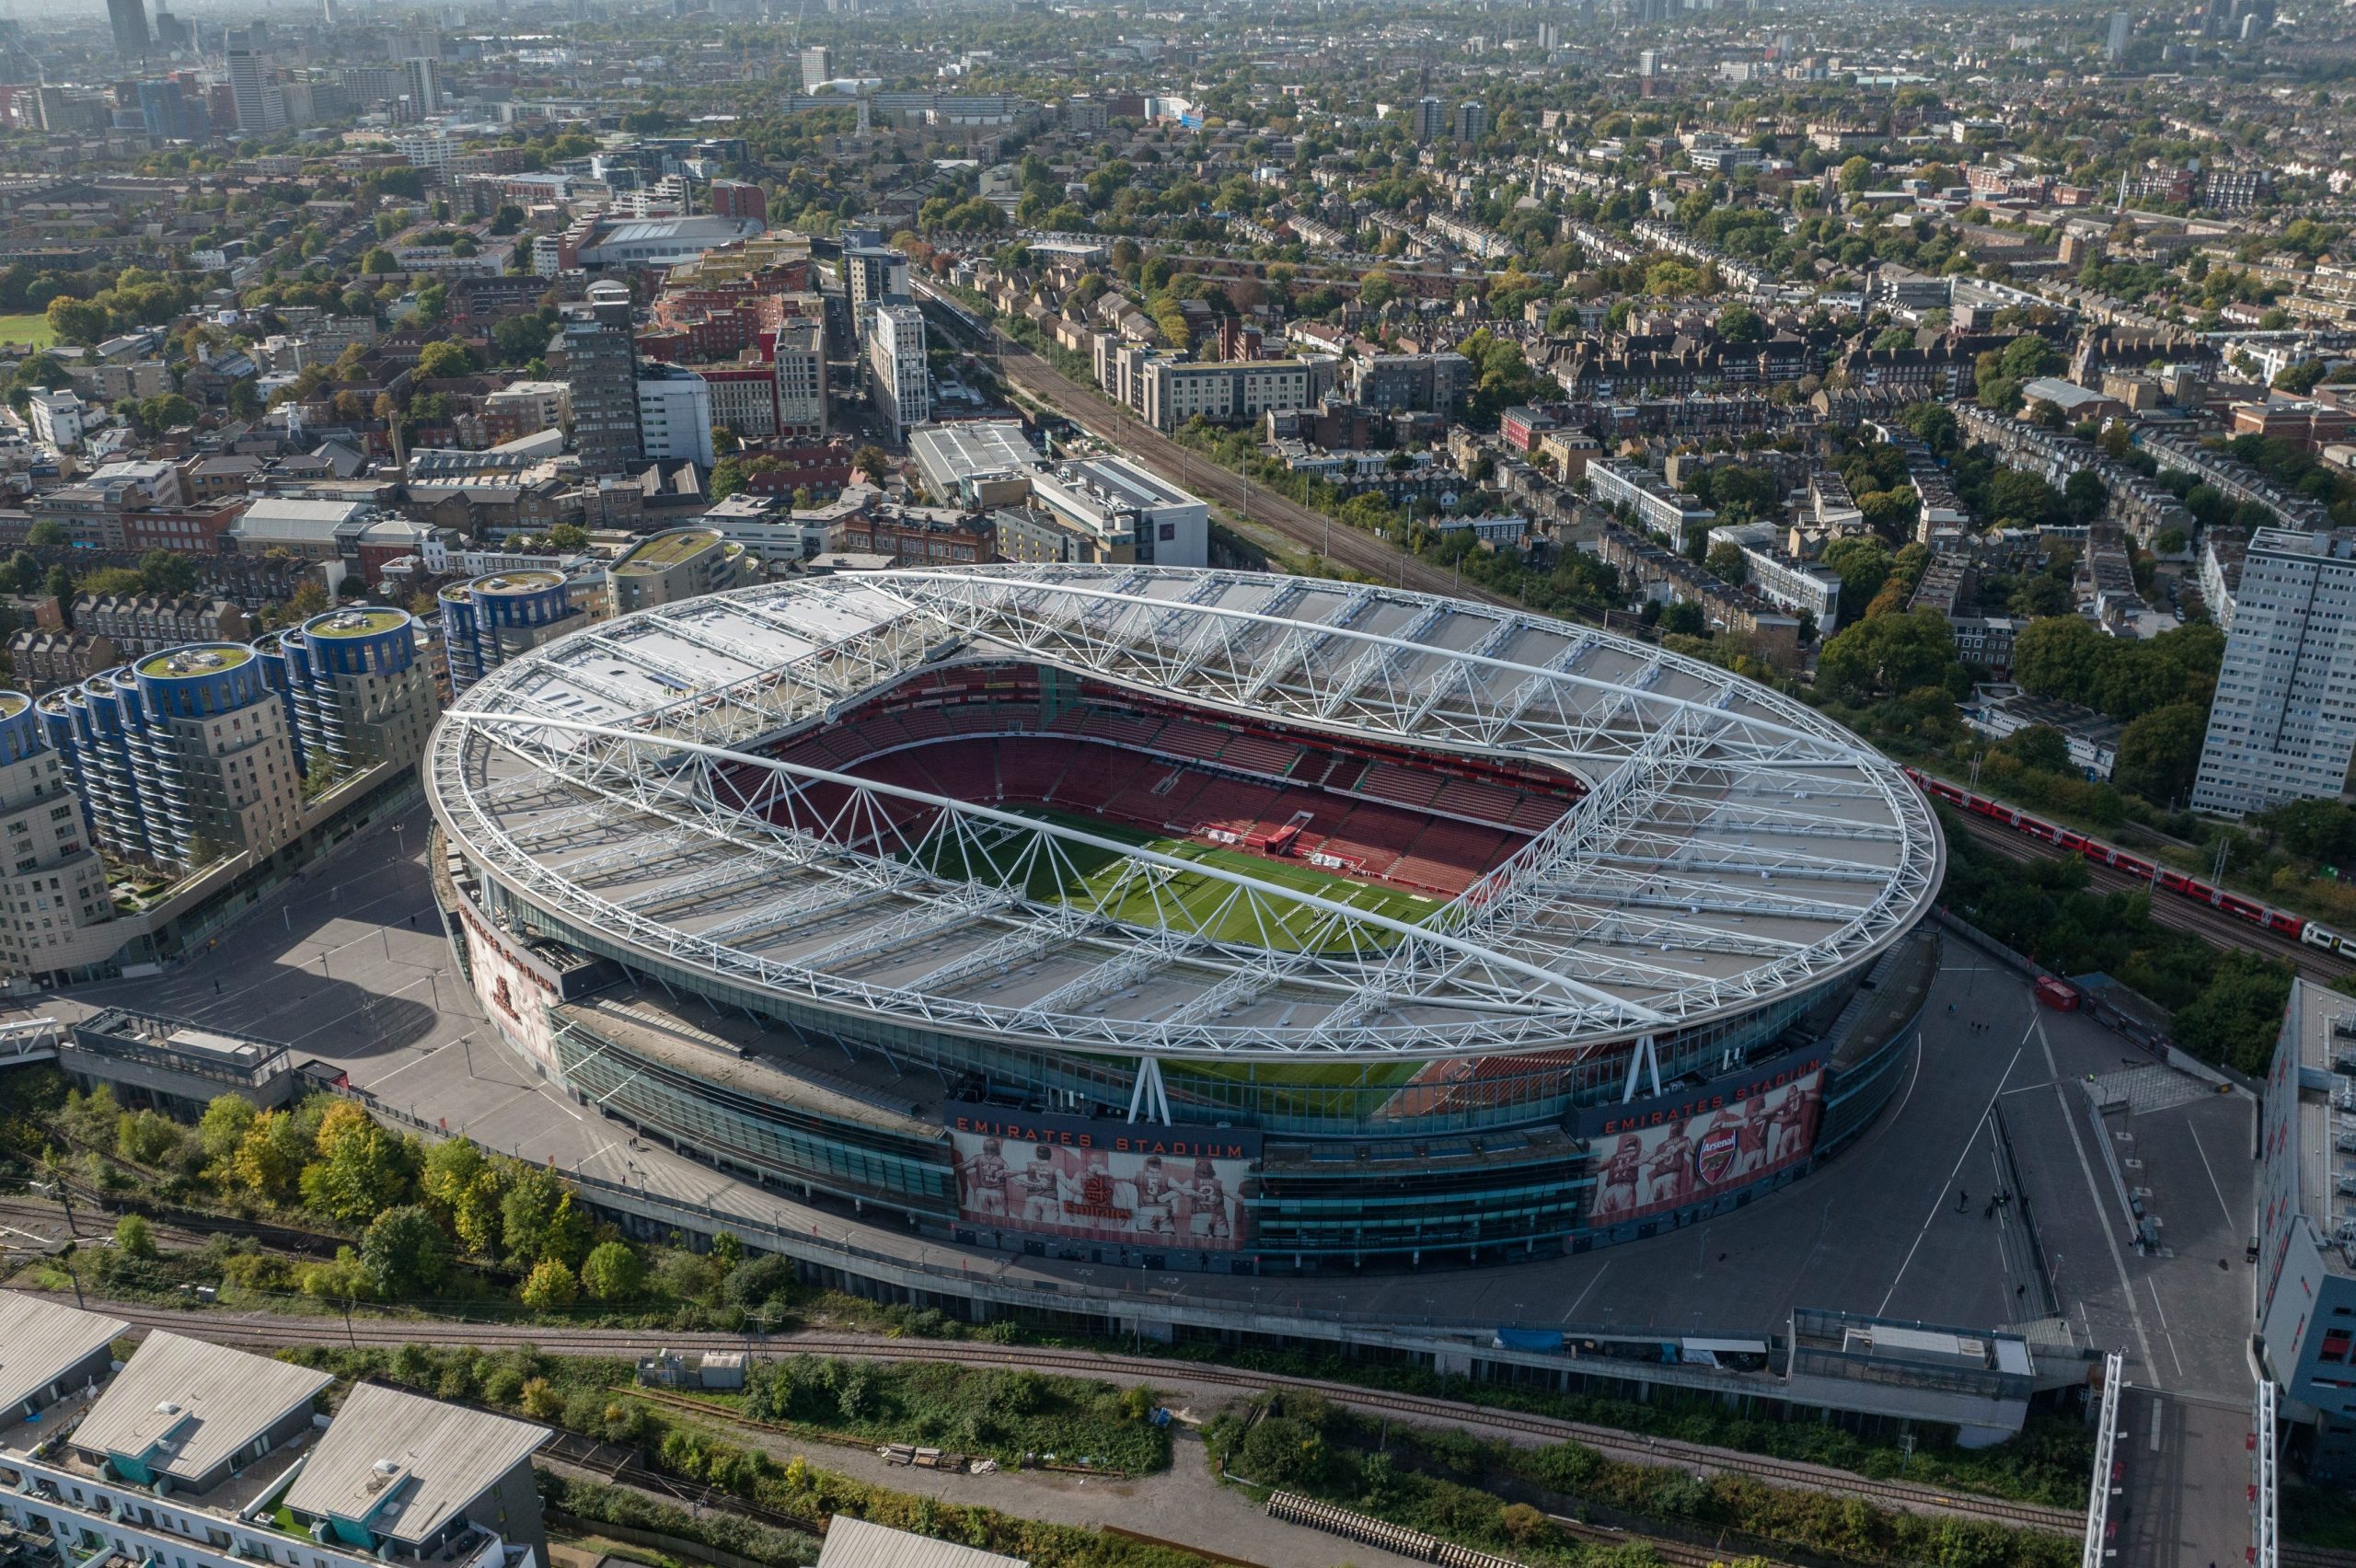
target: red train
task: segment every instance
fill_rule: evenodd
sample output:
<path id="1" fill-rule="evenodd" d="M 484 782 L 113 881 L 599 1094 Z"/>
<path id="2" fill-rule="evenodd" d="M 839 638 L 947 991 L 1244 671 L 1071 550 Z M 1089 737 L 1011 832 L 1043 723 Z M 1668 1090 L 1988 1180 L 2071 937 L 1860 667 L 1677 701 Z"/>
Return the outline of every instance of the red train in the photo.
<path id="1" fill-rule="evenodd" d="M 2170 868 L 2064 826 L 2051 824 L 1986 796 L 1970 793 L 1958 786 L 1908 767 L 1905 771 L 1926 794 L 1958 808 L 1999 822 L 2030 836 L 2154 883 L 2160 889 L 2215 907 L 2247 923 L 2318 948 L 2356 959 L 2356 941 L 2299 915 L 2267 907 L 2245 896 L 2209 884 Z"/>

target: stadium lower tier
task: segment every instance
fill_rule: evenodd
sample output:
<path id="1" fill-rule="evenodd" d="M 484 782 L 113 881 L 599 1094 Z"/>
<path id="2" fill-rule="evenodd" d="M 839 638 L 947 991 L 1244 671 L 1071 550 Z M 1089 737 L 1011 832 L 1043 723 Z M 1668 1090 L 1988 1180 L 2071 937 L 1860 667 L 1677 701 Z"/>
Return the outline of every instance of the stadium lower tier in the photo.
<path id="1" fill-rule="evenodd" d="M 1856 1136 L 1894 1093 L 1936 961 L 1935 937 L 1919 931 L 1894 946 L 1865 975 L 1785 998 L 1717 1029 L 1659 1039 L 1657 1066 L 1630 1046 L 1567 1060 L 1525 1055 L 1422 1066 L 1373 1063 L 1320 1068 L 1161 1066 L 1171 1123 L 1127 1116 L 1140 1066 L 1126 1061 L 1013 1051 L 895 1029 L 892 1038 L 654 964 L 472 886 L 444 884 L 445 917 L 463 966 L 495 1025 L 584 1104 L 738 1178 L 906 1223 L 940 1241 L 1142 1268 L 1266 1273 L 1386 1263 L 1501 1262 L 1632 1240 L 1728 1213 L 1806 1175 Z"/>

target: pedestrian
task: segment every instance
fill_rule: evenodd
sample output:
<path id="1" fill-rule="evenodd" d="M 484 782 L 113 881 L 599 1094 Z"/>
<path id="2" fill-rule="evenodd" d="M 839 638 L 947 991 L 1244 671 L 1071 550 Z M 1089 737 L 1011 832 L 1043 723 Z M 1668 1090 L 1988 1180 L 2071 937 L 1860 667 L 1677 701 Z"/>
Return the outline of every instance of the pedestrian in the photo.
<path id="1" fill-rule="evenodd" d="M 1958 1198 L 1957 1212 L 1963 1212 L 1968 1208 L 1969 1197 L 1968 1190 L 1959 1189 Z"/>

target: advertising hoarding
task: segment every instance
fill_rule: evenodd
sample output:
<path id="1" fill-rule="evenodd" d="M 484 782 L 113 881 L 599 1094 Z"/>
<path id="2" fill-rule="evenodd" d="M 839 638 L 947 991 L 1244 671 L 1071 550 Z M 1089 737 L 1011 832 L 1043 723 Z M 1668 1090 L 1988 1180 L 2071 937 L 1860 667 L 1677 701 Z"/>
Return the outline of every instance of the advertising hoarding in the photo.
<path id="1" fill-rule="evenodd" d="M 1257 1134 L 1031 1115 L 1008 1115 L 953 1109 L 946 1119 L 955 1168 L 960 1218 L 977 1226 L 1107 1242 L 1223 1251 L 1247 1242 L 1250 1217 L 1242 1203 L 1259 1149 Z"/>
<path id="2" fill-rule="evenodd" d="M 1590 1144 L 1598 1177 L 1588 1219 L 1597 1228 L 1620 1224 L 1704 1202 L 1741 1188 L 1804 1160 L 1811 1151 L 1821 1113 L 1823 1076 L 1819 1066 L 1754 1092 L 1718 1101 L 1706 1110 L 1599 1132 Z"/>

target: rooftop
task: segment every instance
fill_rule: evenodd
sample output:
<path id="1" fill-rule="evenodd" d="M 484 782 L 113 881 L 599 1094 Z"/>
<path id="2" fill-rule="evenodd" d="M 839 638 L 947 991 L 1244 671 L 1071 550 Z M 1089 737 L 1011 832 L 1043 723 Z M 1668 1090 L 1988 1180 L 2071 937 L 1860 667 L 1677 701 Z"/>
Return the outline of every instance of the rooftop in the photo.
<path id="1" fill-rule="evenodd" d="M 74 1434 L 74 1445 L 86 1452 L 119 1456 L 191 1485 L 250 1445 L 290 1411 L 308 1401 L 333 1380 L 330 1374 L 160 1331 L 153 1332 L 104 1389 Z"/>
<path id="2" fill-rule="evenodd" d="M 828 1523 L 817 1568 L 1031 1568 L 1027 1562 L 872 1523 L 849 1515 L 838 1514 Z"/>
<path id="3" fill-rule="evenodd" d="M 56 1381 L 64 1373 L 129 1331 L 127 1322 L 50 1301 L 36 1296 L 10 1291 L 0 1294 L 0 1409 L 21 1410 L 27 1401 Z"/>
<path id="4" fill-rule="evenodd" d="M 722 547 L 724 542 L 715 531 L 690 528 L 668 531 L 639 541 L 608 570 L 617 574 L 638 574 L 657 572 L 684 563 L 711 549 Z"/>
<path id="5" fill-rule="evenodd" d="M 141 660 L 135 667 L 138 674 L 157 678 L 194 678 L 241 666 L 254 656 L 250 646 L 232 643 L 210 643 L 167 650 Z"/>
<path id="6" fill-rule="evenodd" d="M 306 621 L 302 629 L 306 638 L 339 638 L 370 636 L 394 630 L 407 624 L 410 618 L 405 611 L 381 606 L 364 606 L 329 612 Z"/>
<path id="7" fill-rule="evenodd" d="M 291 1512 L 358 1523 L 403 1543 L 423 1542 L 519 1462 L 527 1458 L 550 1435 L 547 1427 L 445 1402 L 395 1389 L 363 1383 L 352 1389 L 283 1501 Z"/>

